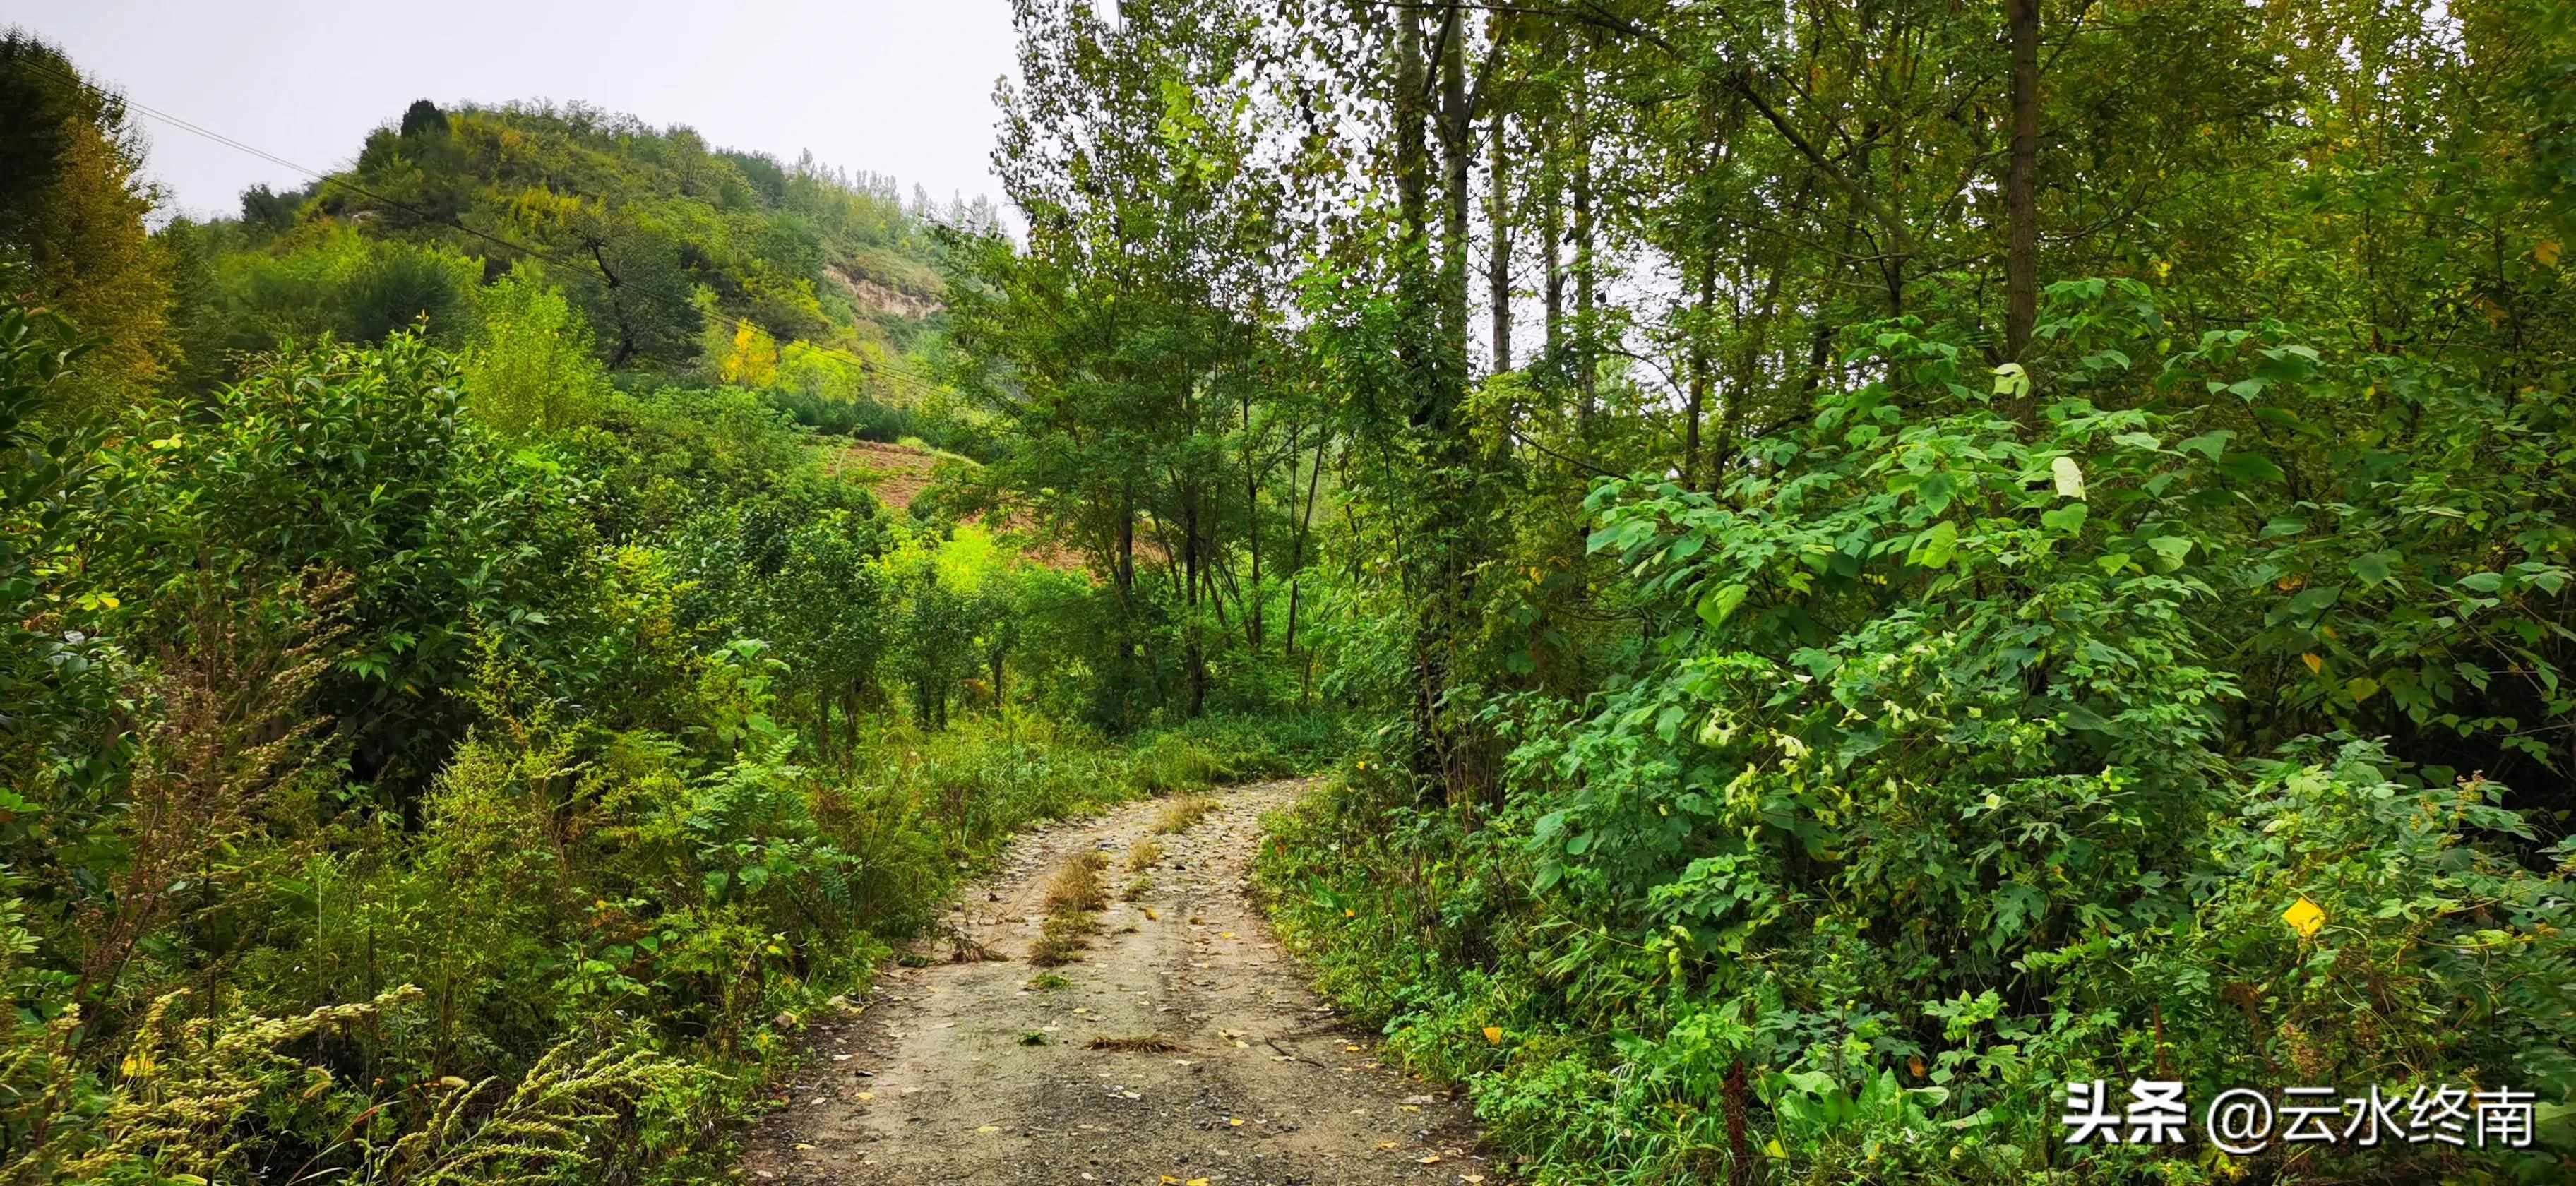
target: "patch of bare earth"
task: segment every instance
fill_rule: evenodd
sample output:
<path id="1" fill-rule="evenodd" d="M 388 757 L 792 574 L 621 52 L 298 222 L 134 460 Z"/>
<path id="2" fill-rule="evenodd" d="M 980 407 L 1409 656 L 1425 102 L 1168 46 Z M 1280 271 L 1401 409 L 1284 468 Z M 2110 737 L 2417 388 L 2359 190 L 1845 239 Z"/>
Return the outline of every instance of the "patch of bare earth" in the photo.
<path id="1" fill-rule="evenodd" d="M 935 454 L 900 445 L 852 440 L 824 447 L 825 471 L 864 485 L 891 513 L 906 514 L 914 500 L 934 482 L 934 470 L 942 458 Z M 1078 549 L 1039 531 L 1026 513 L 1011 513 L 1002 529 L 1014 534 L 1025 557 L 1048 567 L 1069 572 L 1087 571 L 1087 565 Z M 1140 562 L 1163 562 L 1165 554 L 1158 546 L 1146 541 L 1139 548 Z"/>
<path id="2" fill-rule="evenodd" d="M 1303 969 L 1278 947 L 1246 893 L 1249 860 L 1261 838 L 1260 815 L 1290 802 L 1303 784 L 1276 781 L 1214 793 L 1212 810 L 1180 834 L 1155 834 L 1166 804 L 1143 800 L 1094 819 L 1057 824 L 1020 840 L 989 882 L 967 889 L 948 917 L 960 933 L 1005 959 L 946 963 L 954 943 L 926 944 L 929 966 L 889 969 L 859 1014 L 826 1018 L 809 1031 L 810 1063 L 791 1081 L 789 1099 L 758 1128 L 745 1169 L 753 1181 L 804 1186 L 939 1182 L 967 1186 L 1055 1186 L 1078 1183 L 1304 1186 L 1504 1182 L 1480 1151 L 1466 1105 L 1381 1063 L 1374 1039 L 1351 1032 L 1308 988 Z M 1026 962 L 1047 915 L 1048 877 L 1069 858 L 1096 851 L 1122 884 L 1130 850 L 1151 839 L 1162 851 L 1143 871 L 1151 882 L 1133 902 L 1111 895 L 1094 916 L 1099 926 L 1079 960 L 1047 970 Z"/>
<path id="3" fill-rule="evenodd" d="M 826 471 L 836 476 L 846 476 L 868 488 L 880 502 L 898 515 L 908 510 L 913 500 L 932 483 L 932 473 L 939 459 L 933 454 L 898 445 L 858 441 L 824 449 Z"/>

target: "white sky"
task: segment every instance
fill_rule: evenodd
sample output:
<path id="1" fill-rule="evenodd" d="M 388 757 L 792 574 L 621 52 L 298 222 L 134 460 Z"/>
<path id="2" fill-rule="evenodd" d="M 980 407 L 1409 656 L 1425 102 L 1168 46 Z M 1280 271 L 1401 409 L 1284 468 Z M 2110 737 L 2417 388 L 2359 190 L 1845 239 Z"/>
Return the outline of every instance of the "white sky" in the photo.
<path id="1" fill-rule="evenodd" d="M 1014 37 L 1005 0 L 764 0 L 735 4 L 654 0 L 442 0 L 436 3 L 336 0 L 0 0 L 0 26 L 19 25 L 62 48 L 91 80 L 158 109 L 309 168 L 330 171 L 351 161 L 369 128 L 397 120 L 410 101 L 579 100 L 660 126 L 687 123 L 717 146 L 772 153 L 788 163 L 809 147 L 821 163 L 894 175 L 907 196 L 917 182 L 936 199 L 1003 195 L 990 167 L 996 77 L 1015 71 Z M 234 215 L 240 190 L 257 183 L 292 189 L 307 177 L 146 116 L 150 172 L 186 213 Z"/>

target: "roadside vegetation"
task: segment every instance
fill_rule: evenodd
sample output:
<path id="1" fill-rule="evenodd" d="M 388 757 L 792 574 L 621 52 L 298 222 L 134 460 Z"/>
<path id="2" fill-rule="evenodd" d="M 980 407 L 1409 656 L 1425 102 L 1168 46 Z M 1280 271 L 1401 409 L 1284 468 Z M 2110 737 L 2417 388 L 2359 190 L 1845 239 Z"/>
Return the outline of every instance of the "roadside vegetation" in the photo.
<path id="1" fill-rule="evenodd" d="M 0 42 L 11 141 L 0 273 L 0 992 L 0 1181 L 701 1181 L 724 1172 L 728 1143 L 808 1015 L 935 926 L 947 890 L 1020 828 L 1127 799 L 1298 769 L 1339 746 L 1340 724 L 1289 701 L 1184 714 L 1151 689 L 1103 692 L 1100 585 L 969 521 L 893 513 L 823 466 L 814 401 L 855 410 L 826 428 L 972 442 L 959 419 L 834 355 L 892 365 L 936 335 L 928 318 L 855 304 L 835 271 L 936 294 L 923 219 L 879 183 L 732 152 L 579 108 L 440 112 L 423 103 L 371 139 L 342 185 L 246 197 L 242 218 L 145 230 L 141 146 L 122 107 L 32 36 Z M 621 270 L 615 291 L 563 262 L 591 244 Z"/>

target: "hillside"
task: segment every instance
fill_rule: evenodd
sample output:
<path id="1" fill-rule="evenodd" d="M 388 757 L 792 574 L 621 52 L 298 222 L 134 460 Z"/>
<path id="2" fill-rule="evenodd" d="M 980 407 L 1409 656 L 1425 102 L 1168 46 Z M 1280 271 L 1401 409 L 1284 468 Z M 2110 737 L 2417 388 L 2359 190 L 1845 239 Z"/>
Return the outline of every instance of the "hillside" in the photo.
<path id="1" fill-rule="evenodd" d="M 420 320 L 434 341 L 460 341 L 473 331 L 475 285 L 517 273 L 560 288 L 593 335 L 608 370 L 666 374 L 899 406 L 918 403 L 927 387 L 913 353 L 940 333 L 944 288 L 935 261 L 934 225 L 976 232 L 999 225 L 989 201 L 935 205 L 917 193 L 907 206 L 892 178 L 713 146 L 688 127 L 659 128 L 583 105 L 509 104 L 442 110 L 423 100 L 367 137 L 348 169 L 290 192 L 246 191 L 239 218 L 179 227 L 165 236 L 182 260 L 184 372 L 208 383 L 224 375 L 226 352 L 263 349 L 282 337 L 325 333 L 364 342 Z"/>

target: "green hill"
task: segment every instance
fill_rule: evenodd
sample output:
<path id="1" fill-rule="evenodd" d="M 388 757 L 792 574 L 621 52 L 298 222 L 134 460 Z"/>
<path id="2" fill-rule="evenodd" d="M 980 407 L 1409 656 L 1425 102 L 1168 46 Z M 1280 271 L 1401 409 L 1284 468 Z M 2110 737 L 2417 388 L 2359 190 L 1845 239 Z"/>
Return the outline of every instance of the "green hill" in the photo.
<path id="1" fill-rule="evenodd" d="M 423 318 L 433 340 L 462 341 L 475 331 L 478 288 L 516 272 L 562 291 L 594 334 L 599 360 L 611 369 L 689 375 L 833 401 L 916 407 L 927 390 L 905 358 L 941 333 L 944 287 L 931 261 L 933 225 L 996 226 L 991 202 L 904 203 L 892 178 L 714 146 L 688 127 L 661 128 L 589 106 L 518 103 L 443 111 L 424 100 L 369 135 L 349 169 L 285 194 L 258 187 L 244 193 L 240 218 L 176 227 L 165 235 L 179 259 L 182 372 L 202 385 L 228 376 L 227 358 L 323 333 L 362 343 Z"/>

